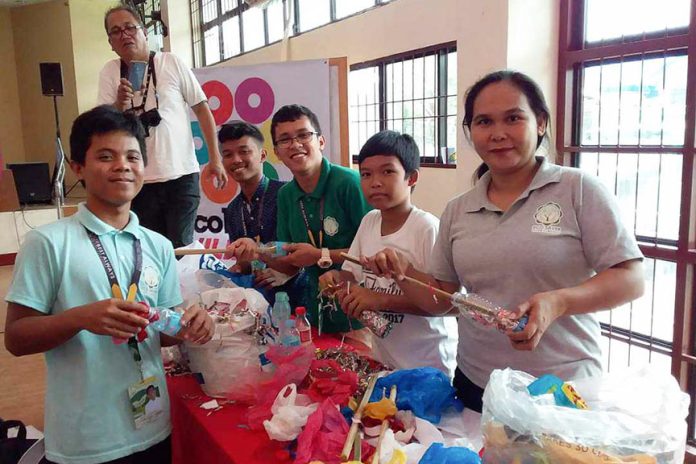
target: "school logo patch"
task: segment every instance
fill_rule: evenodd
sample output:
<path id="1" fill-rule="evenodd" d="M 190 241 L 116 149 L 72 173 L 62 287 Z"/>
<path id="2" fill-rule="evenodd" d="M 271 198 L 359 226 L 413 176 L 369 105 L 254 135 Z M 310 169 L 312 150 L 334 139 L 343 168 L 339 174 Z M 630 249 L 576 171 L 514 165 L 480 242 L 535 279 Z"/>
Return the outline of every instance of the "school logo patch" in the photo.
<path id="1" fill-rule="evenodd" d="M 152 266 L 145 266 L 142 272 L 142 276 L 141 280 L 143 292 L 151 295 L 157 293 L 160 283 L 160 274 L 158 270 Z"/>
<path id="2" fill-rule="evenodd" d="M 538 207 L 534 215 L 534 219 L 537 224 L 532 225 L 531 231 L 535 233 L 554 234 L 560 234 L 562 229 L 559 225 L 563 216 L 563 212 L 561 206 L 554 202 L 548 202 Z"/>
<path id="3" fill-rule="evenodd" d="M 331 216 L 327 216 L 324 220 L 323 227 L 326 234 L 330 236 L 333 236 L 337 234 L 339 230 L 339 224 L 337 220 Z"/>

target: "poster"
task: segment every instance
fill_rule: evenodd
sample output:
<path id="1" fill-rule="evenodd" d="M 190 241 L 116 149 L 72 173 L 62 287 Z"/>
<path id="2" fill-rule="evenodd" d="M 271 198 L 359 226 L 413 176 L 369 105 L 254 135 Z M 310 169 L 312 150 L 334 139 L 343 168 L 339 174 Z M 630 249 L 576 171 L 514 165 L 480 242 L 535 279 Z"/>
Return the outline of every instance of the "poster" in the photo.
<path id="1" fill-rule="evenodd" d="M 293 176 L 274 153 L 270 131 L 271 119 L 276 110 L 287 104 L 301 104 L 312 110 L 317 116 L 328 145 L 331 145 L 329 60 L 312 60 L 249 66 L 228 66 L 194 69 L 194 73 L 206 94 L 217 127 L 229 122 L 241 120 L 256 125 L 264 136 L 267 159 L 264 165 L 264 174 L 271 179 L 290 180 Z M 195 223 L 194 239 L 199 241 L 207 248 L 225 247 L 228 243 L 223 220 L 223 210 L 240 191 L 239 185 L 229 176 L 227 186 L 221 190 L 216 189 L 205 173 L 209 157 L 199 124 L 191 111 L 191 123 L 197 159 L 201 167 L 201 199 Z"/>

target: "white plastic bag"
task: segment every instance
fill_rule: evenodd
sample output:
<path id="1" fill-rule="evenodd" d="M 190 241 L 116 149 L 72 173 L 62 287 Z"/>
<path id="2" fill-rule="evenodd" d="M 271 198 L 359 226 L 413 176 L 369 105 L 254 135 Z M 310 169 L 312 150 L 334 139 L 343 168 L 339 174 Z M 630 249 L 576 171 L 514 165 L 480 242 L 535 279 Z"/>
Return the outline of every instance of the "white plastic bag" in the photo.
<path id="1" fill-rule="evenodd" d="M 538 462 L 530 459 L 544 457 L 551 462 L 576 463 L 580 464 L 632 462 L 637 463 L 681 464 L 684 458 L 686 437 L 686 419 L 690 397 L 681 391 L 675 379 L 666 373 L 647 367 L 572 382 L 575 389 L 586 402 L 589 409 L 581 410 L 555 405 L 548 395 L 532 397 L 526 388 L 536 378 L 525 373 L 509 369 L 493 371 L 484 393 L 482 423 L 486 451 L 484 463 L 507 463 L 519 458 L 521 463 Z"/>
<path id="2" fill-rule="evenodd" d="M 271 411 L 273 414 L 272 420 L 265 420 L 263 424 L 269 436 L 272 440 L 283 441 L 292 441 L 298 436 L 304 426 L 307 422 L 308 418 L 318 407 L 318 403 L 311 403 L 311 399 L 306 395 L 296 393 L 298 392 L 295 384 L 289 384 L 279 392 L 272 406 Z"/>
<path id="3" fill-rule="evenodd" d="M 259 292 L 253 289 L 237 288 L 221 288 L 202 292 L 199 297 L 199 302 L 209 308 L 217 302 L 227 304 L 232 308 L 243 306 L 248 310 L 231 318 L 225 323 L 216 322 L 215 333 L 211 340 L 203 345 L 185 344 L 192 372 L 201 374 L 203 382 L 201 386 L 206 395 L 216 397 L 226 397 L 232 399 L 240 399 L 239 395 L 246 397 L 246 391 L 240 393 L 240 389 L 247 390 L 250 377 L 255 373 L 260 374 L 259 347 L 254 333 L 257 321 L 257 313 L 265 312 L 269 304 Z"/>

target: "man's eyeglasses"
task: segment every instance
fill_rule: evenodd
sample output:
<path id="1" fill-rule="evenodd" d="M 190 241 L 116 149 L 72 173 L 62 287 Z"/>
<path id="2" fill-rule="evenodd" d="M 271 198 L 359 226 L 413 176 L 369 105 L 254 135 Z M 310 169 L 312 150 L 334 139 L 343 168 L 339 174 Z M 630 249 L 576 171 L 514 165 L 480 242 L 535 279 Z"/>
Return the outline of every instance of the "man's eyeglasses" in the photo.
<path id="1" fill-rule="evenodd" d="M 289 137 L 276 140 L 275 143 L 276 146 L 282 148 L 288 148 L 292 146 L 295 139 L 298 143 L 303 144 L 310 142 L 315 135 L 321 135 L 317 132 L 303 132 L 293 137 Z"/>
<path id="2" fill-rule="evenodd" d="M 143 27 L 139 25 L 128 25 L 123 28 L 115 28 L 108 32 L 108 36 L 112 38 L 120 38 L 124 34 L 131 37 L 135 34 L 137 30 Z"/>

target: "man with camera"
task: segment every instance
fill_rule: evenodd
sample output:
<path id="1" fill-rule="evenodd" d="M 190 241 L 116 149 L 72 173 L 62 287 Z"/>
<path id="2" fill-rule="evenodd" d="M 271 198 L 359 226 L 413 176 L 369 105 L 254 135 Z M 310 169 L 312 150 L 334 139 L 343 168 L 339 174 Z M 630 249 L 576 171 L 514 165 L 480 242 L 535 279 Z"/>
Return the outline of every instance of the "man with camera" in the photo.
<path id="1" fill-rule="evenodd" d="M 141 225 L 162 234 L 171 240 L 175 248 L 189 244 L 193 241 L 193 228 L 200 199 L 199 171 L 187 109 L 192 109 L 197 118 L 208 149 L 209 159 L 204 175 L 213 176 L 218 188 L 223 188 L 228 179 L 223 167 L 216 137 L 216 126 L 204 92 L 190 69 L 175 54 L 164 52 L 149 52 L 145 28 L 138 12 L 128 6 L 121 5 L 107 10 L 104 23 L 110 45 L 119 58 L 107 62 L 99 74 L 98 104 L 109 104 L 124 112 L 132 112 L 139 116 L 148 134 L 146 141 L 149 161 L 145 174 L 145 186 L 131 204 L 139 218 Z"/>

